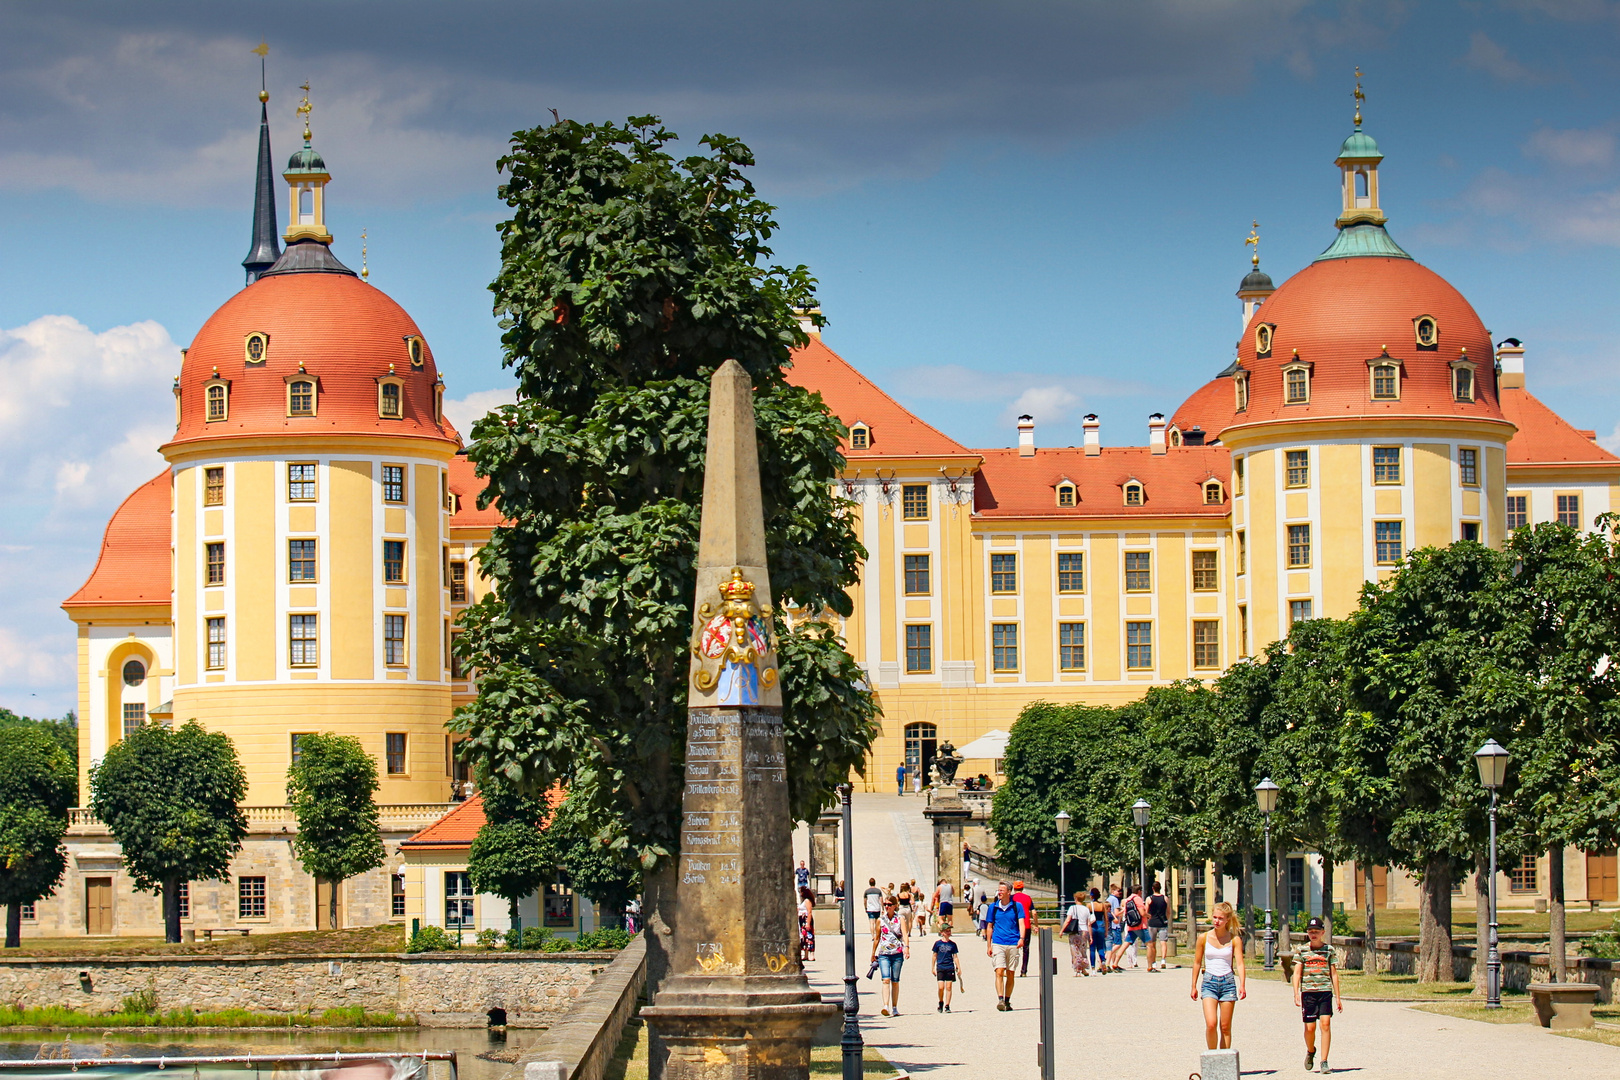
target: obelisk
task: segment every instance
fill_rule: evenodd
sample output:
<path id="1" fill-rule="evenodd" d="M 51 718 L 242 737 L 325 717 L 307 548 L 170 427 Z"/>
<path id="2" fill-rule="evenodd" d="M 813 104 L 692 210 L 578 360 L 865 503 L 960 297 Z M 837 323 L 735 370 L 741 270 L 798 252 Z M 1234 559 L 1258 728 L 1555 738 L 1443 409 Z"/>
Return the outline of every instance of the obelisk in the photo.
<path id="1" fill-rule="evenodd" d="M 689 706 L 678 874 L 673 903 L 667 910 L 669 975 L 642 1014 L 668 1049 L 661 1080 L 807 1080 L 811 1037 L 816 1027 L 839 1010 L 808 985 L 799 960 L 780 688 L 774 636 L 750 375 L 736 360 L 728 360 L 712 377 L 706 466 L 688 685 Z"/>

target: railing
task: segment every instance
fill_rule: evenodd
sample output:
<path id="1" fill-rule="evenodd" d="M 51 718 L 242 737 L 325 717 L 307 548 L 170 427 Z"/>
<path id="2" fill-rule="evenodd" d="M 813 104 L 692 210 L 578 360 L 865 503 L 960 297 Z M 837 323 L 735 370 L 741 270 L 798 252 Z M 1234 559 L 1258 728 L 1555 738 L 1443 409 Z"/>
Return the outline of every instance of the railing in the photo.
<path id="1" fill-rule="evenodd" d="M 421 804 L 382 804 L 378 806 L 380 820 L 384 827 L 421 823 L 426 824 L 438 819 L 455 807 L 460 802 L 444 802 Z M 247 806 L 241 807 L 250 827 L 277 826 L 295 827 L 296 823 L 291 807 L 283 805 Z M 69 809 L 69 826 L 95 827 L 103 824 L 89 807 L 78 807 Z"/>

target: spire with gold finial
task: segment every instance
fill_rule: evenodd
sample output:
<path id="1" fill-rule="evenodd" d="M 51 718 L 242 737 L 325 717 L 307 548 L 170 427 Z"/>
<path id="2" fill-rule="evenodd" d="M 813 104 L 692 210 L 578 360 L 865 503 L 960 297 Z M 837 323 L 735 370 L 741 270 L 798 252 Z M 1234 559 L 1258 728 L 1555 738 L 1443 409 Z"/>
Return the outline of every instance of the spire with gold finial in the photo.
<path id="1" fill-rule="evenodd" d="M 1354 124 L 1355 129 L 1359 130 L 1362 124 L 1361 106 L 1366 98 L 1361 86 L 1361 80 L 1362 74 L 1358 64 L 1355 69 L 1356 84 L 1353 96 L 1355 101 Z"/>
<path id="2" fill-rule="evenodd" d="M 1242 324 L 1247 327 L 1254 313 L 1276 289 L 1270 277 L 1259 269 L 1258 247 L 1259 243 L 1258 224 L 1256 219 L 1252 222 L 1250 235 L 1244 240 L 1245 245 L 1252 248 L 1250 272 L 1244 277 L 1236 294 L 1242 305 Z"/>
<path id="3" fill-rule="evenodd" d="M 268 125 L 265 59 L 269 50 L 267 43 L 262 43 L 250 51 L 261 59 L 261 88 L 259 95 L 261 106 L 261 122 L 258 151 L 252 236 L 250 251 L 242 263 L 246 274 L 246 283 L 251 284 L 274 265 L 282 253 L 276 236 L 278 231 L 273 189 L 273 163 Z"/>
<path id="4" fill-rule="evenodd" d="M 1362 71 L 1356 66 L 1353 98 L 1355 106 L 1353 131 L 1343 142 L 1335 159 L 1341 173 L 1341 212 L 1335 221 L 1339 231 L 1333 243 L 1313 261 L 1352 257 L 1412 258 L 1389 236 L 1385 226 L 1387 218 L 1380 205 L 1379 166 L 1383 157 L 1375 140 L 1362 130 L 1362 106 L 1366 97 L 1362 87 Z"/>
<path id="5" fill-rule="evenodd" d="M 367 243 L 368 231 L 364 228 L 361 233 L 362 245 L 362 269 L 360 275 L 362 280 L 369 280 L 369 271 L 367 257 Z"/>
<path id="6" fill-rule="evenodd" d="M 332 238 L 324 224 L 324 188 L 330 177 L 321 155 L 313 149 L 310 119 L 313 108 L 309 99 L 310 84 L 307 80 L 300 88 L 304 96 L 294 112 L 303 123 L 303 147 L 293 154 L 283 175 L 290 187 L 291 209 L 291 223 L 283 238 L 290 244 L 307 239 L 330 245 Z"/>

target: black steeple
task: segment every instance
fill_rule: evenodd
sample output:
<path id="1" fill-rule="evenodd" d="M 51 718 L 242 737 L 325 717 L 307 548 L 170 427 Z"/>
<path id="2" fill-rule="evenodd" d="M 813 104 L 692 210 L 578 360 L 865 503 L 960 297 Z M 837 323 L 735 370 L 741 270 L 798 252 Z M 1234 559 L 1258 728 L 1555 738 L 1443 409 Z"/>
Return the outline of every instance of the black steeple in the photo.
<path id="1" fill-rule="evenodd" d="M 273 187 L 273 172 L 266 102 L 267 94 L 261 92 L 261 125 L 259 142 L 251 249 L 242 264 L 246 271 L 246 283 L 251 284 L 276 263 L 281 253 L 279 243 L 275 193 Z"/>

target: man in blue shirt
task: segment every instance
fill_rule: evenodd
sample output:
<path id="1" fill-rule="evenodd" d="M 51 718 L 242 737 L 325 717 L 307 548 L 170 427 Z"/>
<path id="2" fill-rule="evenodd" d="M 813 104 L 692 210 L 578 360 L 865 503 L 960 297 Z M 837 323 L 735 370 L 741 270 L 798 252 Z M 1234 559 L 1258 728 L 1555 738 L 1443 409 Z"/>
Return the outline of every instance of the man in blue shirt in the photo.
<path id="1" fill-rule="evenodd" d="M 1026 943 L 1028 924 L 1024 907 L 1012 898 L 1009 883 L 1003 880 L 998 886 L 996 900 L 983 908 L 983 923 L 986 929 L 987 955 L 991 958 L 994 971 L 999 1011 L 1011 1011 L 1010 1000 L 1019 961 L 1021 947 Z"/>
<path id="2" fill-rule="evenodd" d="M 905 795 L 905 783 L 907 770 L 905 764 L 899 764 L 897 768 L 896 776 L 897 780 L 897 794 L 901 795 Z"/>

